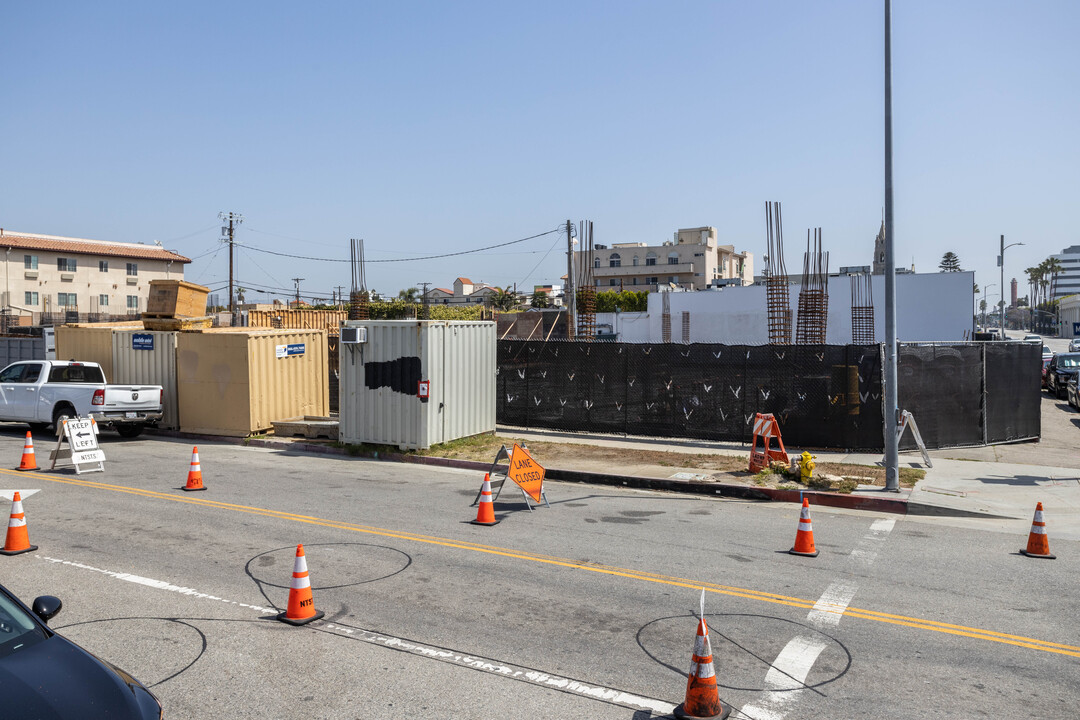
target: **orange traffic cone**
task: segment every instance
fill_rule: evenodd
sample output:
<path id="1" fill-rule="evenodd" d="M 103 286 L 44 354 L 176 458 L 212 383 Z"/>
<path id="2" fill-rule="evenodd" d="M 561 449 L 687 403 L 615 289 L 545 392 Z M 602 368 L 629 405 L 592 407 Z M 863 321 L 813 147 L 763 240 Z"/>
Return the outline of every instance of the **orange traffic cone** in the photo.
<path id="1" fill-rule="evenodd" d="M 491 526 L 500 522 L 495 518 L 490 481 L 490 476 L 487 472 L 483 481 L 480 500 L 476 519 L 470 522 L 473 524 Z"/>
<path id="2" fill-rule="evenodd" d="M 302 544 L 298 544 L 296 554 L 287 607 L 286 611 L 278 615 L 277 619 L 292 625 L 300 626 L 324 617 L 324 612 L 315 610 L 305 555 Z"/>
<path id="3" fill-rule="evenodd" d="M 808 499 L 804 497 L 794 546 L 789 552 L 792 554 L 813 557 L 819 556 L 819 552 L 815 547 L 812 528 L 809 513 L 809 506 Z"/>
<path id="4" fill-rule="evenodd" d="M 1026 549 L 1020 550 L 1021 553 L 1030 557 L 1046 559 L 1056 559 L 1056 556 L 1050 553 L 1047 533 L 1043 513 L 1043 508 L 1041 502 L 1038 502 L 1035 512 L 1032 526 L 1029 533 L 1029 537 Z"/>
<path id="5" fill-rule="evenodd" d="M 13 555 L 36 550 L 37 546 L 29 545 L 28 534 L 20 493 L 15 490 L 5 544 L 0 554 L 7 555 Z"/>
<path id="6" fill-rule="evenodd" d="M 725 707 L 719 700 L 718 692 L 707 626 L 703 617 L 699 620 L 684 702 L 675 708 L 674 713 L 677 718 L 727 718 L 731 711 L 731 707 Z"/>
<path id="7" fill-rule="evenodd" d="M 24 448 L 20 464 L 18 470 L 24 471 L 31 470 L 37 470 L 36 458 L 33 445 L 32 435 L 30 431 L 27 431 L 24 444 Z"/>
<path id="8" fill-rule="evenodd" d="M 194 446 L 186 485 L 182 490 L 189 491 L 197 491 L 206 490 L 203 484 L 200 464 L 197 446 Z"/>

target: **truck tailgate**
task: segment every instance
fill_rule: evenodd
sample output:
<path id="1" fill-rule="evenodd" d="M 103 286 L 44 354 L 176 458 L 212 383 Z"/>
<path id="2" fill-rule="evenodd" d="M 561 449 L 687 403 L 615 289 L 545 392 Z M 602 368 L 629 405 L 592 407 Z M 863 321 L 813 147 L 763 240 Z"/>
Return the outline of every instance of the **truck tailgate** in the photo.
<path id="1" fill-rule="evenodd" d="M 156 410 L 160 408 L 161 402 L 161 386 L 119 385 L 106 385 L 105 392 L 104 404 L 100 409 L 106 411 L 121 411 Z"/>

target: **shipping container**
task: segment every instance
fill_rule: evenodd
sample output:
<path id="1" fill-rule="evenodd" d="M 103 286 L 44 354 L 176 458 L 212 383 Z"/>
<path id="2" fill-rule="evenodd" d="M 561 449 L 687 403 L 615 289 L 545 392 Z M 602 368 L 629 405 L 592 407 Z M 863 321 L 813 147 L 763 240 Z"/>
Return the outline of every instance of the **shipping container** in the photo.
<path id="1" fill-rule="evenodd" d="M 63 361 L 93 362 L 100 364 L 108 382 L 113 382 L 113 359 L 112 336 L 114 331 L 125 325 L 103 324 L 87 324 L 85 325 L 66 325 L 58 326 L 55 333 L 56 359 Z M 140 321 L 135 327 L 142 326 Z M 126 327 L 133 327 L 129 322 Z"/>
<path id="2" fill-rule="evenodd" d="M 45 341 L 42 337 L 23 336 L 19 337 L 0 337 L 0 369 L 16 362 L 27 360 L 39 360 L 46 359 L 46 348 Z"/>
<path id="3" fill-rule="evenodd" d="M 177 386 L 177 332 L 128 330 L 116 329 L 112 336 L 112 348 L 113 376 L 107 376 L 109 382 L 120 384 L 141 384 L 160 385 L 163 389 L 163 416 L 157 426 L 169 429 L 179 429 L 179 404 Z"/>
<path id="4" fill-rule="evenodd" d="M 324 330 L 279 330 L 243 328 L 219 328 L 198 332 L 182 332 L 177 335 L 177 385 L 181 431 L 240 437 L 271 430 L 273 421 L 305 415 L 328 416 L 327 337 Z"/>
<path id="5" fill-rule="evenodd" d="M 344 328 L 357 328 L 342 337 L 340 345 L 340 441 L 392 445 L 404 449 L 424 449 L 436 444 L 495 430 L 496 388 L 496 344 L 495 323 L 488 321 L 369 321 L 344 322 Z"/>
<path id="6" fill-rule="evenodd" d="M 331 335 L 337 335 L 339 327 L 343 321 L 347 320 L 348 314 L 347 310 L 327 310 L 282 308 L 273 310 L 257 309 L 246 310 L 247 325 L 251 327 L 262 327 L 283 329 L 324 329 Z"/>

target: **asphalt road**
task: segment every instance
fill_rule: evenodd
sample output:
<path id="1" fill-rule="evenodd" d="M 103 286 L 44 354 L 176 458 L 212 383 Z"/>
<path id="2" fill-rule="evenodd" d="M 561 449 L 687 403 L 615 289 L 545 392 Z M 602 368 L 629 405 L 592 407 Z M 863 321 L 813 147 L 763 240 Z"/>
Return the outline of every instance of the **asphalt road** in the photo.
<path id="1" fill-rule="evenodd" d="M 28 601 L 38 594 L 58 594 L 66 605 L 52 627 L 151 685 L 171 718 L 642 718 L 662 716 L 683 699 L 702 587 L 722 700 L 751 720 L 792 718 L 1071 717 L 1080 704 L 1079 543 L 1051 539 L 1054 562 L 1017 555 L 1027 536 L 958 528 L 883 514 L 812 508 L 819 558 L 790 556 L 798 518 L 797 507 L 552 482 L 546 485 L 551 505 L 529 512 L 507 484 L 494 527 L 474 526 L 472 502 L 481 479 L 476 473 L 225 445 L 199 446 L 206 493 L 182 493 L 192 449 L 188 442 L 149 437 L 126 442 L 104 435 L 105 473 L 3 471 L 2 488 L 34 490 L 24 501 L 33 553 L 0 558 L 0 582 Z M 298 629 L 272 619 L 285 606 L 297 542 L 305 545 L 316 607 L 327 616 Z M 0 427 L 0 455 L 17 467 L 25 428 Z M 48 437 L 35 438 L 40 465 L 48 457 Z"/>

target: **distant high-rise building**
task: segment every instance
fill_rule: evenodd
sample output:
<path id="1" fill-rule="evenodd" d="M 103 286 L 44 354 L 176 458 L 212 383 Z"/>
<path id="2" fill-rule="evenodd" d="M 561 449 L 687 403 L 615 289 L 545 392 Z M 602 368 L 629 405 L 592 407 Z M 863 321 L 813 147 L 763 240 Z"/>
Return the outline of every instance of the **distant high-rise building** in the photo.
<path id="1" fill-rule="evenodd" d="M 1064 271 L 1058 275 L 1055 282 L 1052 299 L 1058 299 L 1071 295 L 1080 293 L 1080 245 L 1075 245 L 1064 249 L 1060 254 L 1052 255 L 1051 258 L 1058 259 Z"/>

